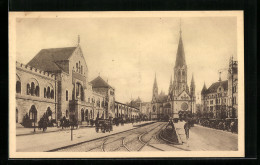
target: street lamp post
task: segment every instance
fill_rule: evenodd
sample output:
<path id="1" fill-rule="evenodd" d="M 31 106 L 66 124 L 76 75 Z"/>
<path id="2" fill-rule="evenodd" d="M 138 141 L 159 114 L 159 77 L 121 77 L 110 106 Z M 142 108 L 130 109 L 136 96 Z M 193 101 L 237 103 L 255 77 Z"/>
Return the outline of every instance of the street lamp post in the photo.
<path id="1" fill-rule="evenodd" d="M 36 132 L 35 125 L 36 125 L 35 122 L 35 114 L 34 117 L 34 132 Z"/>

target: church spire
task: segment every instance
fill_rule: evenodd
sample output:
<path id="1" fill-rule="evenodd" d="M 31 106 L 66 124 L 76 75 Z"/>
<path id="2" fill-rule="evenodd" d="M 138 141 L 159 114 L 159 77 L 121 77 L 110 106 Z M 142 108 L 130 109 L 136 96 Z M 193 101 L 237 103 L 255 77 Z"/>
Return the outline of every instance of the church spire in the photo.
<path id="1" fill-rule="evenodd" d="M 204 80 L 204 85 L 202 90 L 201 92 L 202 96 L 204 94 L 206 94 L 207 90 L 206 85 Z"/>
<path id="2" fill-rule="evenodd" d="M 190 88 L 190 92 L 191 96 L 195 96 L 195 83 L 193 74 L 192 72 L 192 76 Z"/>
<path id="3" fill-rule="evenodd" d="M 155 74 L 155 77 L 153 86 L 153 90 L 152 101 L 155 101 L 158 95 L 158 88 L 156 76 L 156 72 Z"/>
<path id="4" fill-rule="evenodd" d="M 172 76 L 171 76 L 169 88 L 169 94 L 171 94 L 173 89 L 173 87 Z"/>
<path id="5" fill-rule="evenodd" d="M 80 35 L 78 35 L 78 46 L 80 43 Z"/>
<path id="6" fill-rule="evenodd" d="M 184 49 L 182 38 L 182 34 L 181 23 L 181 19 L 180 21 L 180 34 L 178 47 L 177 52 L 175 66 L 176 67 L 180 66 L 181 67 L 184 65 L 186 65 L 186 63 Z"/>
<path id="7" fill-rule="evenodd" d="M 156 72 L 155 75 L 155 76 L 153 88 L 158 88 L 156 76 Z"/>
<path id="8" fill-rule="evenodd" d="M 157 83 L 156 74 L 155 72 L 155 77 L 153 87 L 153 94 L 158 95 L 158 87 Z"/>

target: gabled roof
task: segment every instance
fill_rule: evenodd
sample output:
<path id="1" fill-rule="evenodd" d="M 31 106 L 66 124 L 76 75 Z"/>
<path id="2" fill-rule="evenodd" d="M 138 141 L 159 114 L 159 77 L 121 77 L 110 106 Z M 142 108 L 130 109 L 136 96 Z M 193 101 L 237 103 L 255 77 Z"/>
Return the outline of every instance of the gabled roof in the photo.
<path id="1" fill-rule="evenodd" d="M 43 49 L 27 64 L 33 67 L 37 68 L 41 70 L 48 71 L 53 71 L 62 70 L 55 62 L 61 61 L 68 60 L 73 53 L 77 47 L 67 47 L 63 48 L 59 48 Z"/>
<path id="2" fill-rule="evenodd" d="M 228 80 L 223 81 L 217 82 L 216 82 L 211 85 L 207 90 L 207 95 L 209 93 L 213 93 L 217 92 L 218 87 L 221 86 L 223 87 L 225 91 L 228 89 Z"/>
<path id="3" fill-rule="evenodd" d="M 99 88 L 103 87 L 108 88 L 114 88 L 112 87 L 104 80 L 99 76 L 98 77 L 91 81 L 90 83 L 91 83 L 93 88 Z"/>

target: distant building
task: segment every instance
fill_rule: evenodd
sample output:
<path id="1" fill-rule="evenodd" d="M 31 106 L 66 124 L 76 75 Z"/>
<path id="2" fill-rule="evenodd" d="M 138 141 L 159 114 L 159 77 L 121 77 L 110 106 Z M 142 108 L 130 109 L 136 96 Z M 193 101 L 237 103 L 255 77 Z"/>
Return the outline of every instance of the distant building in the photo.
<path id="1" fill-rule="evenodd" d="M 142 115 L 147 117 L 147 119 L 151 120 L 151 113 L 152 107 L 151 106 L 151 102 L 143 102 L 142 101 L 141 105 L 140 109 L 141 107 L 140 111 Z"/>
<path id="2" fill-rule="evenodd" d="M 131 106 L 128 104 L 122 103 L 115 101 L 115 117 L 117 118 L 130 119 L 134 119 L 138 118 L 140 114 L 139 112 L 140 112 L 139 108 Z"/>
<path id="3" fill-rule="evenodd" d="M 201 105 L 202 113 L 207 116 L 206 117 L 222 119 L 225 118 L 229 118 L 231 117 L 236 118 L 237 116 L 237 84 L 238 80 L 237 77 L 237 62 L 232 60 L 231 59 L 229 65 L 228 80 L 222 81 L 221 82 L 221 78 L 218 82 L 213 83 L 208 89 L 205 84 L 205 82 L 201 93 Z M 233 112 L 232 109 L 232 99 L 233 98 Z M 232 93 L 233 93 L 233 97 L 232 97 Z"/>
<path id="4" fill-rule="evenodd" d="M 238 115 L 238 66 L 237 61 L 235 61 L 231 58 L 229 62 L 228 80 L 228 111 L 227 116 L 230 117 L 237 117 Z M 232 112 L 232 108 L 233 106 L 233 110 Z"/>
<path id="5" fill-rule="evenodd" d="M 188 70 L 187 68 L 184 50 L 184 47 L 182 39 L 181 30 L 180 31 L 180 35 L 175 64 L 175 67 L 173 68 L 174 74 L 174 80 L 170 80 L 169 90 L 167 95 L 162 92 L 158 95 L 158 87 L 157 83 L 156 74 L 154 81 L 151 105 L 152 107 L 151 118 L 153 119 L 157 119 L 166 117 L 179 118 L 185 118 L 195 112 L 196 97 L 195 94 L 195 82 L 193 76 L 192 77 L 191 81 L 190 88 L 188 87 L 187 80 L 187 74 Z"/>
<path id="6" fill-rule="evenodd" d="M 204 114 L 207 114 L 207 117 L 212 118 L 220 118 L 218 119 L 225 118 L 226 116 L 226 112 L 228 99 L 227 95 L 228 91 L 228 80 L 222 81 L 221 80 L 218 82 L 213 83 L 207 90 L 205 83 L 201 93 L 201 103 L 202 109 Z"/>

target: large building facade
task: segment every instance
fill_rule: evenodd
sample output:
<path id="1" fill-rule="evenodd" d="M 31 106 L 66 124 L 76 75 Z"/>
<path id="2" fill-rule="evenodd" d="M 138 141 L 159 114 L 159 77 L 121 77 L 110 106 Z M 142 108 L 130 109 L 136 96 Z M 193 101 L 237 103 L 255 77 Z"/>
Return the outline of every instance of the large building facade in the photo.
<path id="1" fill-rule="evenodd" d="M 81 124 L 90 119 L 94 119 L 98 117 L 106 118 L 111 117 L 117 117 L 116 111 L 117 107 L 115 104 L 115 89 L 111 86 L 99 76 L 93 80 L 89 82 L 88 73 L 88 67 L 79 43 L 74 47 L 43 49 L 26 65 L 16 62 L 16 122 L 20 124 L 27 113 L 31 120 L 38 122 L 43 115 L 47 115 L 51 119 L 57 121 L 64 117 L 71 119 L 73 118 L 78 120 Z M 134 112 L 139 111 L 139 109 L 135 109 Z"/>
<path id="2" fill-rule="evenodd" d="M 175 64 L 173 69 L 174 79 L 171 78 L 169 88 L 168 94 L 161 92 L 159 95 L 158 90 L 158 86 L 157 82 L 156 75 L 154 80 L 151 105 L 152 108 L 151 113 L 151 119 L 157 119 L 162 118 L 166 116 L 173 118 L 185 118 L 193 112 L 195 112 L 196 99 L 195 94 L 195 82 L 193 76 L 192 77 L 190 87 L 188 86 L 187 77 L 188 70 L 185 57 L 184 48 L 181 31 L 180 30 L 180 35 Z"/>
<path id="3" fill-rule="evenodd" d="M 236 118 L 237 118 L 238 114 L 238 110 L 237 95 L 238 95 L 237 86 L 238 79 L 237 72 L 237 61 L 233 61 L 233 59 L 230 59 L 229 63 L 228 76 L 228 80 L 222 81 L 220 78 L 219 81 L 214 83 L 208 88 L 206 87 L 205 82 L 201 93 L 201 107 L 202 113 L 204 117 L 220 119 L 231 118 L 229 117 Z"/>

